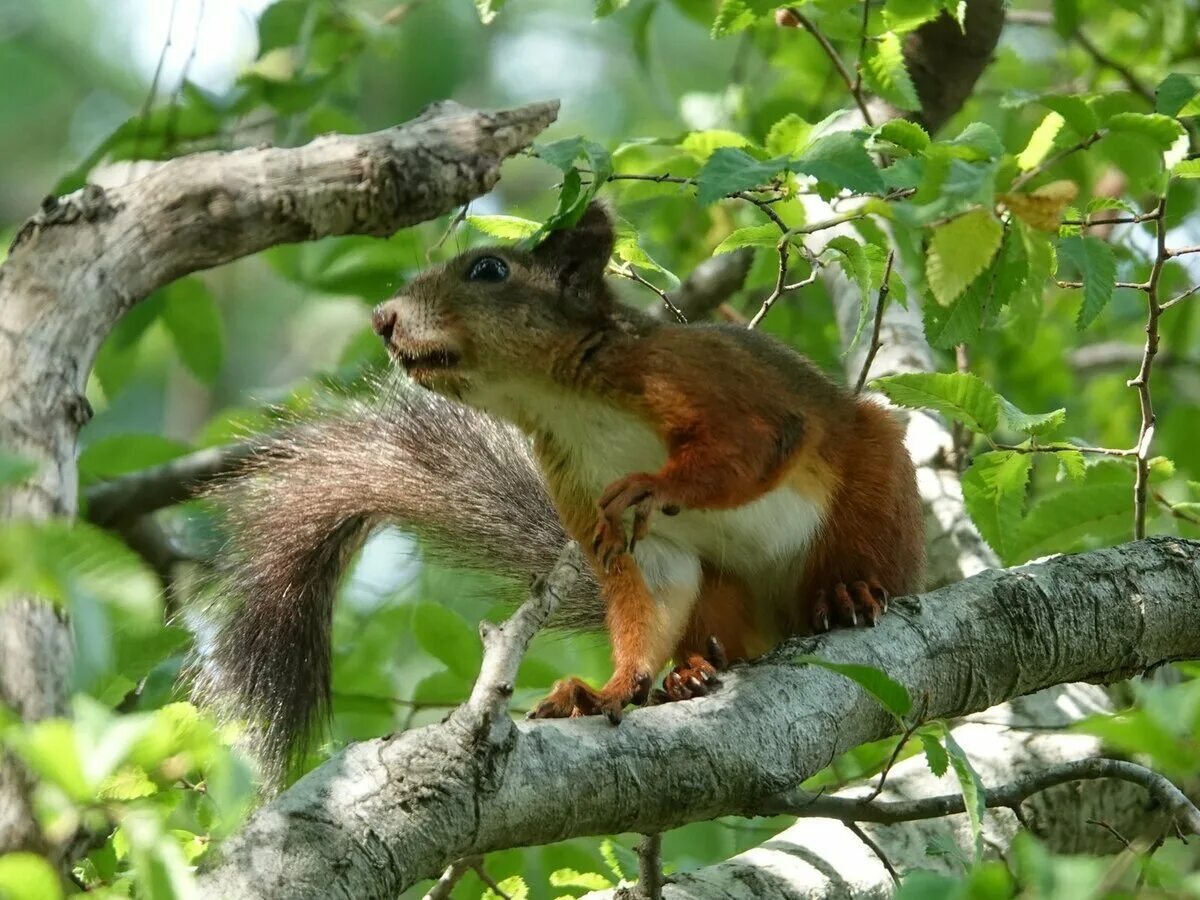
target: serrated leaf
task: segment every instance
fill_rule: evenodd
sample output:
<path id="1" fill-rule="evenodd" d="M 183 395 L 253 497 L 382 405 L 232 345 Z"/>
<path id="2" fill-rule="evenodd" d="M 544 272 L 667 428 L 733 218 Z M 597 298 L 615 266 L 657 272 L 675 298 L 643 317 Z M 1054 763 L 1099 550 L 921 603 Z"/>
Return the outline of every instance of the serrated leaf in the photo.
<path id="1" fill-rule="evenodd" d="M 748 226 L 732 231 L 713 251 L 713 255 L 727 253 L 745 247 L 776 247 L 782 238 L 782 234 L 778 227 L 772 223 Z"/>
<path id="2" fill-rule="evenodd" d="M 549 875 L 549 883 L 555 887 L 572 887 L 595 891 L 602 890 L 613 887 L 613 882 L 600 873 L 582 872 L 569 868 L 557 869 Z"/>
<path id="3" fill-rule="evenodd" d="M 1000 222 L 987 210 L 979 210 L 967 213 L 936 228 L 931 238 L 926 260 L 926 279 L 936 299 L 944 305 L 949 304 L 982 272 L 987 268 L 1000 246 L 1004 231 Z"/>
<path id="4" fill-rule="evenodd" d="M 469 215 L 464 219 L 469 226 L 489 236 L 505 240 L 520 240 L 530 237 L 538 232 L 542 228 L 541 223 L 519 217 L 506 215 Z"/>
<path id="5" fill-rule="evenodd" d="M 639 235 L 634 227 L 623 220 L 617 222 L 616 233 L 616 239 L 614 243 L 614 254 L 621 260 L 635 267 L 652 270 L 664 274 L 672 287 L 678 287 L 679 283 L 678 277 L 655 260 L 649 254 L 641 245 Z"/>
<path id="6" fill-rule="evenodd" d="M 722 148 L 740 148 L 753 147 L 754 143 L 747 136 L 732 131 L 716 129 L 697 131 L 687 134 L 677 147 L 690 154 L 702 162 L 707 161 L 715 151 Z"/>
<path id="7" fill-rule="evenodd" d="M 1017 157 L 1017 162 L 1020 169 L 1026 171 L 1034 168 L 1047 156 L 1065 120 L 1058 112 L 1050 111 L 1043 119 L 1032 134 L 1026 146 Z"/>
<path id="8" fill-rule="evenodd" d="M 1193 159 L 1184 159 L 1174 165 L 1171 170 L 1171 174 L 1176 177 L 1188 179 L 1200 178 L 1200 158 Z"/>
<path id="9" fill-rule="evenodd" d="M 978 774 L 970 762 L 965 752 L 948 730 L 945 734 L 945 746 L 961 790 L 973 837 L 976 862 L 980 859 L 983 849 L 982 821 L 986 811 L 986 791 Z"/>
<path id="10" fill-rule="evenodd" d="M 1108 243 L 1093 236 L 1071 236 L 1061 240 L 1058 245 L 1058 255 L 1068 261 L 1079 271 L 1083 285 L 1083 298 L 1076 322 L 1079 331 L 1087 328 L 1111 300 L 1115 288 L 1116 264 L 1112 248 Z"/>
<path id="11" fill-rule="evenodd" d="M 997 195 L 997 200 L 1005 204 L 1012 213 L 1028 225 L 1042 231 L 1057 233 L 1065 210 L 1075 199 L 1078 193 L 1078 186 L 1071 180 L 1059 180 L 1045 185 L 1029 193 L 1002 193 Z"/>
<path id="12" fill-rule="evenodd" d="M 608 866 L 615 880 L 629 880 L 638 870 L 638 861 L 629 849 L 606 837 L 601 843 L 599 849 L 602 858 Z"/>
<path id="13" fill-rule="evenodd" d="M 839 132 L 816 139 L 794 162 L 794 170 L 809 175 L 826 184 L 860 193 L 878 193 L 884 191 L 886 186 L 880 173 L 863 144 L 862 138 L 848 132 Z"/>
<path id="14" fill-rule="evenodd" d="M 994 128 L 982 122 L 973 122 L 968 125 L 952 140 L 938 142 L 938 145 L 944 147 L 955 156 L 970 161 L 979 161 L 1000 158 L 1004 153 L 1004 145 Z"/>
<path id="15" fill-rule="evenodd" d="M 917 732 L 922 744 L 927 763 L 932 773 L 939 778 L 945 775 L 949 766 L 949 757 L 937 733 L 923 729 Z"/>
<path id="16" fill-rule="evenodd" d="M 982 329 L 991 292 L 992 279 L 986 271 L 946 307 L 936 303 L 924 303 L 922 309 L 923 321 L 926 338 L 932 346 L 941 349 L 950 349 L 962 343 L 969 343 L 977 337 Z"/>
<path id="17" fill-rule="evenodd" d="M 1005 398 L 1000 397 L 1000 413 L 1002 425 L 1007 429 L 1020 432 L 1030 436 L 1039 436 L 1059 428 L 1065 422 L 1066 414 L 1065 408 L 1060 408 L 1045 414 L 1026 414 Z"/>
<path id="18" fill-rule="evenodd" d="M 707 205 L 727 195 L 752 188 L 767 183 L 787 167 L 789 161 L 781 156 L 761 162 L 738 148 L 724 147 L 715 150 L 697 176 L 698 200 L 703 205 Z"/>
<path id="19" fill-rule="evenodd" d="M 1088 467 L 1081 483 L 1062 483 L 1057 490 L 1040 497 L 1029 509 L 1012 543 L 1012 560 L 1021 561 L 1058 552 L 1070 552 L 1088 547 L 1105 545 L 1128 539 L 1132 526 L 1133 504 L 1133 470 L 1128 464 L 1114 462 L 1101 462 Z"/>
<path id="20" fill-rule="evenodd" d="M 445 664 L 450 671 L 461 678 L 474 679 L 478 674 L 482 655 L 479 637 L 462 617 L 448 608 L 437 603 L 425 602 L 417 606 L 413 614 L 413 628 L 416 639 L 425 651 Z"/>
<path id="21" fill-rule="evenodd" d="M 515 875 L 501 880 L 498 885 L 502 893 L 498 893 L 489 887 L 482 896 L 482 900 L 501 900 L 505 898 L 509 900 L 528 900 L 529 894 L 529 889 L 527 884 L 521 876 Z"/>
<path id="22" fill-rule="evenodd" d="M 503 7 L 508 0 L 473 0 L 481 23 L 485 25 L 490 24 Z"/>
<path id="23" fill-rule="evenodd" d="M 1039 98 L 1038 103 L 1060 115 L 1065 122 L 1081 139 L 1089 137 L 1099 129 L 1100 125 L 1098 117 L 1085 100 L 1077 96 L 1050 94 Z"/>
<path id="24" fill-rule="evenodd" d="M 1178 121 L 1165 115 L 1122 112 L 1112 116 L 1106 124 L 1113 132 L 1129 132 L 1142 135 L 1152 140 L 1165 152 L 1171 149 L 1179 138 L 1186 133 Z"/>
<path id="25" fill-rule="evenodd" d="M 855 333 L 849 345 L 850 349 L 856 346 L 866 322 L 871 284 L 871 263 L 862 244 L 847 235 L 839 235 L 829 240 L 824 249 L 838 254 L 842 268 L 849 281 L 859 289 L 860 311 Z"/>
<path id="26" fill-rule="evenodd" d="M 791 157 L 800 153 L 807 144 L 814 128 L 796 113 L 790 113 L 774 123 L 768 133 L 765 144 L 767 152 L 772 155 L 787 156 Z"/>
<path id="27" fill-rule="evenodd" d="M 800 655 L 793 658 L 794 663 L 815 665 L 851 679 L 878 700 L 883 707 L 897 717 L 906 716 L 911 709 L 911 698 L 906 687 L 879 669 L 866 665 L 846 663 L 836 663 L 810 655 Z"/>
<path id="28" fill-rule="evenodd" d="M 224 332 L 220 312 L 208 288 L 199 278 L 189 277 L 172 284 L 166 294 L 166 300 L 161 313 L 162 320 L 171 334 L 178 354 L 185 366 L 202 382 L 212 385 L 220 371 L 224 357 Z"/>
<path id="29" fill-rule="evenodd" d="M 1200 93 L 1200 76 L 1177 73 L 1170 73 L 1157 87 L 1155 93 L 1155 108 L 1157 113 L 1169 116 L 1192 116 L 1200 112 L 1200 103 L 1197 98 Z"/>
<path id="30" fill-rule="evenodd" d="M 999 420 L 999 398 L 995 391 L 980 378 L 972 373 L 907 373 L 880 378 L 871 383 L 873 388 L 879 390 L 897 405 L 917 409 L 930 409 L 962 422 L 976 432 L 988 435 L 997 428 Z"/>
<path id="31" fill-rule="evenodd" d="M 877 95 L 897 108 L 905 110 L 915 110 L 920 108 L 920 99 L 906 67 L 901 41 L 896 33 L 889 31 L 876 41 L 869 43 L 865 60 L 864 79 Z"/>
<path id="32" fill-rule="evenodd" d="M 1084 478 L 1086 473 L 1086 459 L 1081 451 L 1059 451 L 1055 455 L 1059 464 L 1060 473 L 1072 481 L 1078 482 Z"/>
<path id="33" fill-rule="evenodd" d="M 982 454 L 974 458 L 962 478 L 962 488 L 965 505 L 979 532 L 1006 564 L 1011 560 L 1024 508 L 1027 484 L 1032 464 L 1032 455 L 1008 451 L 997 451 Z"/>
<path id="34" fill-rule="evenodd" d="M 625 8 L 629 4 L 630 0 L 595 0 L 594 9 L 594 18 L 598 19 L 606 17 L 621 9 Z"/>
<path id="35" fill-rule="evenodd" d="M 883 11 L 884 21 L 886 25 L 890 30 L 901 33 L 913 30 L 925 22 L 936 18 L 941 12 L 941 4 L 936 0 L 886 0 Z"/>
<path id="36" fill-rule="evenodd" d="M 895 119 L 889 121 L 877 129 L 876 136 L 906 150 L 910 153 L 915 155 L 921 153 L 929 147 L 931 140 L 927 132 L 918 124 L 902 119 Z"/>
<path id="37" fill-rule="evenodd" d="M 722 0 L 711 28 L 711 37 L 717 38 L 736 33 L 746 29 L 773 10 L 777 4 L 766 0 Z"/>

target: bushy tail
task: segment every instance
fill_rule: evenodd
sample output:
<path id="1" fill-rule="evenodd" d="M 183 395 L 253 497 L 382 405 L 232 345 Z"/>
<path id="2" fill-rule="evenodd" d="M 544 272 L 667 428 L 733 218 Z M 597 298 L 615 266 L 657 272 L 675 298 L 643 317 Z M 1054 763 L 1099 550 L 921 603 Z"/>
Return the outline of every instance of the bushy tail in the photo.
<path id="1" fill-rule="evenodd" d="M 334 597 L 346 566 L 374 526 L 391 521 L 422 537 L 440 560 L 529 581 L 530 576 L 549 571 L 566 538 L 525 439 L 517 430 L 430 392 L 411 390 L 372 404 L 359 403 L 332 416 L 295 425 L 270 439 L 233 475 L 208 493 L 222 511 L 230 537 L 218 561 L 222 573 L 210 619 L 211 633 L 202 637 L 195 692 L 198 700 L 225 716 L 249 721 L 248 745 L 261 762 L 264 781 L 275 786 L 282 782 L 294 753 L 304 750 L 328 712 L 330 697 L 330 629 Z M 561 611 L 558 624 L 588 626 L 602 622 L 603 612 L 594 591 L 585 589 Z"/>

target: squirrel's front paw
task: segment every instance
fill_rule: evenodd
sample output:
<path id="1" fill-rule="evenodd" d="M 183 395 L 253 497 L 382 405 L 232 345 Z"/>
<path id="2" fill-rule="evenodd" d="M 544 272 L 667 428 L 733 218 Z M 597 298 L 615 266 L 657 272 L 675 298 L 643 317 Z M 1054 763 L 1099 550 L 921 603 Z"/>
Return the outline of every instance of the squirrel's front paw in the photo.
<path id="1" fill-rule="evenodd" d="M 642 706 L 648 698 L 652 679 L 648 673 L 631 673 L 626 675 L 616 674 L 599 692 L 576 677 L 560 680 L 553 686 L 549 695 L 528 713 L 528 718 L 570 718 L 604 714 L 612 724 L 618 724 L 621 720 L 624 708 L 631 703 Z"/>
<path id="2" fill-rule="evenodd" d="M 613 482 L 604 492 L 598 501 L 599 515 L 593 538 L 592 550 L 602 569 L 607 572 L 617 557 L 626 552 L 632 552 L 637 544 L 648 532 L 650 515 L 661 506 L 656 495 L 654 477 L 646 474 L 633 474 Z M 633 511 L 632 538 L 627 541 L 623 518 L 626 511 L 632 507 Z"/>
<path id="3" fill-rule="evenodd" d="M 830 589 L 819 591 L 811 610 L 810 623 L 814 633 L 827 632 L 834 624 L 849 627 L 860 625 L 875 625 L 880 617 L 887 609 L 889 594 L 877 578 L 872 577 L 865 580 L 852 581 L 849 585 L 840 581 Z"/>
<path id="4" fill-rule="evenodd" d="M 657 703 L 686 700 L 707 695 L 722 683 L 719 674 L 728 668 L 728 661 L 723 645 L 715 636 L 709 636 L 705 654 L 690 654 L 670 671 L 664 679 L 662 689 L 655 691 L 653 699 Z"/>

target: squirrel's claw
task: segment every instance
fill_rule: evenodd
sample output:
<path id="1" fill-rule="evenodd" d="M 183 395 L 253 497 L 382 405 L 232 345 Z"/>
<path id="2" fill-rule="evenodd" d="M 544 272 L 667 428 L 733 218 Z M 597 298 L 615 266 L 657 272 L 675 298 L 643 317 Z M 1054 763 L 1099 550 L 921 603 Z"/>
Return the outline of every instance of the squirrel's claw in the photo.
<path id="1" fill-rule="evenodd" d="M 646 474 L 633 474 L 617 480 L 607 487 L 598 501 L 599 516 L 593 539 L 592 548 L 594 555 L 604 571 L 608 571 L 617 557 L 626 552 L 632 553 L 637 543 L 649 533 L 651 515 L 662 506 L 656 495 L 654 477 Z M 630 508 L 634 510 L 631 537 L 627 538 L 623 520 L 625 512 Z M 678 512 L 678 508 L 673 506 L 673 512 Z"/>
<path id="2" fill-rule="evenodd" d="M 723 646 L 715 636 L 710 636 L 707 642 L 705 655 L 692 654 L 668 673 L 663 682 L 663 687 L 661 691 L 656 692 L 656 702 L 664 702 L 685 700 L 708 695 L 722 683 L 718 673 L 728 668 L 728 660 Z"/>
<path id="3" fill-rule="evenodd" d="M 848 583 L 840 582 L 827 589 L 819 590 L 810 612 L 810 627 L 815 634 L 827 631 L 834 625 L 846 626 L 867 625 L 874 626 L 887 609 L 889 593 L 876 577 L 872 576 L 864 580 L 858 580 Z"/>
<path id="4" fill-rule="evenodd" d="M 571 718 L 595 715 L 605 715 L 614 726 L 622 720 L 624 708 L 629 704 L 644 705 L 649 697 L 652 679 L 647 673 L 617 673 L 601 690 L 595 690 L 577 677 L 560 680 L 553 686 L 549 695 L 527 714 L 527 718 Z"/>

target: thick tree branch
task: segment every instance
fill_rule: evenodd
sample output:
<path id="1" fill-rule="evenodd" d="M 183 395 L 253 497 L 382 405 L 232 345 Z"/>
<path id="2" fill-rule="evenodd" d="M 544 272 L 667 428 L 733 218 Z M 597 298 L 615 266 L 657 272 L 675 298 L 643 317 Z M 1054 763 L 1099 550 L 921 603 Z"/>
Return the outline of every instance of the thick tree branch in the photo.
<path id="1" fill-rule="evenodd" d="M 743 811 L 801 782 L 841 752 L 894 731 L 895 721 L 855 684 L 820 668 L 792 666 L 788 655 L 797 651 L 873 665 L 903 681 L 913 696 L 928 696 L 928 716 L 938 718 L 973 712 L 1050 685 L 1075 681 L 1113 682 L 1169 661 L 1200 655 L 1200 543 L 1171 539 L 1151 540 L 979 576 L 921 597 L 900 599 L 876 629 L 805 639 L 761 662 L 730 673 L 722 689 L 706 699 L 633 712 L 615 729 L 599 719 L 518 724 L 505 744 L 464 742 L 455 715 L 445 724 L 351 746 L 255 815 L 243 830 L 224 844 L 222 860 L 201 879 L 204 894 L 218 896 L 271 897 L 325 896 L 392 897 L 416 880 L 437 875 L 455 858 L 505 847 L 546 843 L 578 835 L 660 831 L 682 823 Z"/>
<path id="2" fill-rule="evenodd" d="M 547 102 L 491 113 L 468 110 L 455 104 L 438 104 L 404 126 L 366 135 L 322 137 L 303 147 L 197 154 L 166 162 L 132 183 L 106 191 L 94 185 L 65 198 L 52 198 L 21 228 L 0 271 L 0 446 L 38 462 L 37 474 L 25 484 L 0 490 L 0 519 L 38 519 L 75 513 L 77 489 L 75 454 L 77 431 L 91 414 L 83 391 L 96 351 L 118 317 L 154 290 L 187 273 L 219 265 L 277 244 L 341 234 L 388 235 L 402 227 L 442 214 L 492 188 L 504 158 L 527 146 L 557 115 L 557 102 Z M 33 599 L 17 599 L 0 606 L 0 702 L 28 720 L 63 713 L 71 659 L 69 632 L 57 611 Z M 38 831 L 27 805 L 28 779 L 10 762 L 0 759 L 0 851 L 38 845 Z"/>

